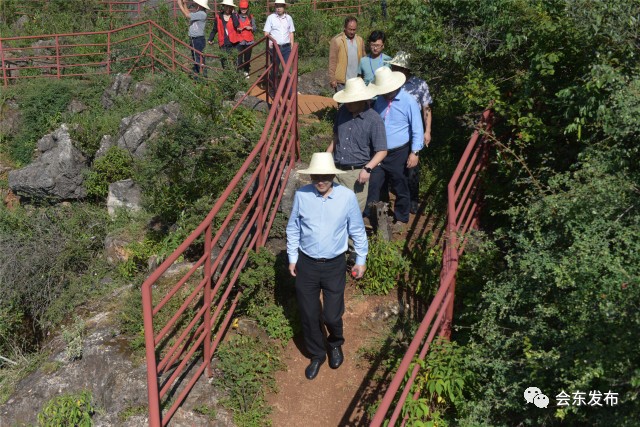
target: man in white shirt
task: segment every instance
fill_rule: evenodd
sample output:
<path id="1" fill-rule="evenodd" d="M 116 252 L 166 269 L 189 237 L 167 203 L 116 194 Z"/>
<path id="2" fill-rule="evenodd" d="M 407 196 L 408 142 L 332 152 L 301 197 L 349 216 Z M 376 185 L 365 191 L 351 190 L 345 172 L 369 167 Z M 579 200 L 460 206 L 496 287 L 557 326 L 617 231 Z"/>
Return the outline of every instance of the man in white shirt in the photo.
<path id="1" fill-rule="evenodd" d="M 294 37 L 295 27 L 291 16 L 285 12 L 286 3 L 285 0 L 275 0 L 275 12 L 267 17 L 264 28 L 264 36 L 270 36 L 275 40 L 279 47 L 285 63 L 288 61 L 291 51 L 291 47 L 294 41 Z"/>

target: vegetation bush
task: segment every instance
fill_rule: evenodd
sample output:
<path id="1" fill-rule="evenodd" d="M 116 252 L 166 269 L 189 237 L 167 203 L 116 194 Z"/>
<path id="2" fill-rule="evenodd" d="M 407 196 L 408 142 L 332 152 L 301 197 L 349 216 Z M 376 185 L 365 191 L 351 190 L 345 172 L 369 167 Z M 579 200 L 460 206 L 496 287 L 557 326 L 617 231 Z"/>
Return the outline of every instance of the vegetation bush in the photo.
<path id="1" fill-rule="evenodd" d="M 93 402 L 93 397 L 91 392 L 86 390 L 73 394 L 65 394 L 55 397 L 48 402 L 38 415 L 38 426 L 43 427 L 73 426 L 82 427 L 89 427 L 93 425 L 92 421 L 92 417 L 96 409 Z"/>
<path id="2" fill-rule="evenodd" d="M 112 145 L 107 151 L 105 155 L 95 160 L 92 165 L 85 178 L 84 185 L 88 196 L 98 198 L 103 198 L 107 196 L 110 184 L 125 179 L 131 178 L 133 174 L 133 160 L 128 151 Z"/>
<path id="3" fill-rule="evenodd" d="M 215 367 L 220 370 L 220 375 L 216 377 L 216 383 L 225 388 L 229 394 L 225 402 L 234 412 L 234 422 L 240 426 L 270 426 L 270 420 L 265 416 L 270 413 L 270 409 L 265 400 L 265 392 L 270 391 L 275 391 L 275 382 L 274 373 L 284 367 L 280 359 L 280 350 L 269 343 L 264 343 L 257 339 L 248 336 L 234 335 L 227 341 L 221 344 L 218 350 L 218 362 Z"/>
<path id="4" fill-rule="evenodd" d="M 369 252 L 367 258 L 367 269 L 366 273 L 360 281 L 359 284 L 365 294 L 374 295 L 385 295 L 395 288 L 401 275 L 405 273 L 409 267 L 409 263 L 402 253 L 402 249 L 404 245 L 404 241 L 388 241 L 382 238 L 379 233 L 369 238 Z"/>
<path id="5" fill-rule="evenodd" d="M 85 204 L 79 204 L 72 207 L 17 208 L 9 211 L 4 205 L 0 207 L 0 293 L 0 330 L 4 334 L 0 344 L 0 352 L 11 355 L 34 350 L 51 326 L 65 317 L 72 308 L 84 302 L 83 297 L 99 288 L 98 282 L 104 275 L 99 259 L 107 229 L 108 219 L 105 210 Z"/>
<path id="6" fill-rule="evenodd" d="M 248 263 L 239 278 L 239 284 L 244 289 L 238 313 L 243 313 L 250 317 L 255 318 L 260 326 L 264 328 L 270 338 L 279 339 L 284 346 L 299 330 L 299 322 L 293 282 L 290 277 L 286 277 L 287 265 L 282 257 L 278 258 L 267 249 L 262 248 L 255 252 L 250 253 Z"/>

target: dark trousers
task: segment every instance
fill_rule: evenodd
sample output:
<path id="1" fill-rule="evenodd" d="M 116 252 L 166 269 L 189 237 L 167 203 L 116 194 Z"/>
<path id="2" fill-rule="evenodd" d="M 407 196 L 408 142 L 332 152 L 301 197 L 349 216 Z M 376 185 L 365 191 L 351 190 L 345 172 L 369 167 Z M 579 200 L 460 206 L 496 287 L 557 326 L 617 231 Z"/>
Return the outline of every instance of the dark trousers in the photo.
<path id="1" fill-rule="evenodd" d="M 387 155 L 379 167 L 374 168 L 370 177 L 367 204 L 365 215 L 369 215 L 368 207 L 370 203 L 380 201 L 381 191 L 388 180 L 396 195 L 396 199 L 394 205 L 394 217 L 396 221 L 405 222 L 409 222 L 410 206 L 410 196 L 407 177 L 405 170 L 407 161 L 411 148 L 410 143 L 398 149 L 389 150 Z"/>
<path id="2" fill-rule="evenodd" d="M 252 49 L 249 49 L 252 44 L 248 45 L 238 45 L 237 47 L 239 54 L 238 58 L 237 63 L 238 68 L 247 73 L 251 72 L 250 71 L 250 65 L 249 61 L 251 60 L 252 53 Z M 239 53 L 246 49 L 247 49 L 244 53 Z"/>
<path id="3" fill-rule="evenodd" d="M 204 36 L 199 37 L 190 37 L 190 45 L 194 50 L 191 51 L 193 60 L 194 60 L 193 70 L 195 74 L 199 74 L 201 69 L 201 64 L 204 65 L 205 63 L 205 58 L 202 53 L 206 45 L 206 41 Z M 206 68 L 202 67 L 203 74 L 206 78 Z"/>
<path id="4" fill-rule="evenodd" d="M 337 347 L 344 344 L 342 316 L 345 310 L 344 295 L 346 280 L 346 257 L 342 255 L 325 262 L 316 261 L 300 253 L 296 266 L 297 272 L 295 286 L 306 349 L 309 353 L 312 360 L 325 360 L 327 348 L 324 343 L 323 323 L 328 332 L 327 342 L 330 347 Z M 320 297 L 321 291 L 323 296 L 323 306 L 321 306 Z"/>
<path id="5" fill-rule="evenodd" d="M 289 59 L 291 52 L 291 44 L 287 44 L 283 45 L 278 45 L 283 58 L 284 63 L 281 63 L 279 58 L 274 47 L 270 50 L 272 61 L 274 65 L 273 69 L 276 72 L 271 72 L 269 77 L 272 84 L 272 91 L 271 96 L 274 97 L 277 89 L 276 84 L 276 75 L 281 76 L 285 66 Z"/>
<path id="6" fill-rule="evenodd" d="M 411 202 L 419 202 L 419 194 L 420 172 L 420 162 L 414 168 L 406 169 L 406 171 Z"/>

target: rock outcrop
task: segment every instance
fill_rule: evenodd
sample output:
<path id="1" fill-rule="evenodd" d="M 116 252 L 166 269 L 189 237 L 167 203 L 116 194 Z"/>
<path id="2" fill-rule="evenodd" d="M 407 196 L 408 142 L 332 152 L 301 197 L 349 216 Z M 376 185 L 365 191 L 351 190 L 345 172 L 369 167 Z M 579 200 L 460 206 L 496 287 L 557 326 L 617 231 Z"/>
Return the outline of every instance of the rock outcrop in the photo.
<path id="1" fill-rule="evenodd" d="M 58 129 L 40 139 L 37 144 L 38 158 L 31 164 L 21 169 L 10 171 L 8 178 L 10 189 L 18 195 L 36 199 L 63 200 L 77 199 L 85 196 L 86 192 L 83 186 L 83 173 L 87 166 L 87 160 L 79 150 L 75 148 L 69 134 L 69 127 L 63 123 Z"/>
<path id="2" fill-rule="evenodd" d="M 122 119 L 120 124 L 119 135 L 116 144 L 118 147 L 128 150 L 134 157 L 141 157 L 145 152 L 147 140 L 154 137 L 157 129 L 164 125 L 176 122 L 180 113 L 180 105 L 174 101 L 169 103 Z"/>
<path id="3" fill-rule="evenodd" d="M 142 195 L 140 187 L 131 179 L 126 179 L 109 184 L 109 189 L 107 201 L 107 206 L 108 212 L 111 216 L 115 215 L 117 209 L 124 209 L 132 211 L 138 211 L 142 208 L 141 203 Z"/>

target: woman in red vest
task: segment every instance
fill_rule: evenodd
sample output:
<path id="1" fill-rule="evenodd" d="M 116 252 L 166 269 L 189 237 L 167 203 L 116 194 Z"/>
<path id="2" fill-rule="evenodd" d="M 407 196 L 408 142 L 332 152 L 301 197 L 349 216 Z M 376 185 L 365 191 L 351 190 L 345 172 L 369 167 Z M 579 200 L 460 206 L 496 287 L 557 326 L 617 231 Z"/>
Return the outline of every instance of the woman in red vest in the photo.
<path id="1" fill-rule="evenodd" d="M 248 0 L 240 0 L 239 5 L 239 12 L 238 16 L 239 22 L 238 30 L 239 38 L 238 48 L 239 52 L 238 59 L 238 68 L 243 70 L 245 76 L 248 80 L 250 69 L 250 62 L 252 51 L 249 47 L 254 44 L 254 34 L 257 29 L 253 15 L 248 13 L 249 4 Z"/>
<path id="2" fill-rule="evenodd" d="M 235 12 L 235 5 L 232 0 L 225 0 L 220 4 L 224 9 L 216 15 L 215 24 L 209 36 L 208 43 L 213 45 L 213 40 L 217 33 L 218 37 L 218 43 L 223 53 L 220 59 L 222 67 L 226 67 L 226 57 L 236 50 L 236 47 L 239 41 L 239 35 L 237 29 L 239 26 L 238 16 Z"/>

